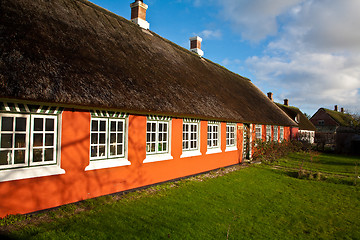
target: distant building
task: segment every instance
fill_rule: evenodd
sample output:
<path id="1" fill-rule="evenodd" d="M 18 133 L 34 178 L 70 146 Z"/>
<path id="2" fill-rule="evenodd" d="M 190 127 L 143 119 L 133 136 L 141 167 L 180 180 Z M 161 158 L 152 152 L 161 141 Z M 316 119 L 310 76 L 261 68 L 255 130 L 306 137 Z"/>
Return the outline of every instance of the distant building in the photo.
<path id="1" fill-rule="evenodd" d="M 299 108 L 293 106 L 289 106 L 289 101 L 288 99 L 284 99 L 284 104 L 276 103 L 286 114 L 298 124 L 298 127 L 291 127 L 291 138 L 306 142 L 313 143 L 314 143 L 315 138 L 315 134 L 316 128 L 310 120 L 303 114 Z"/>
<path id="2" fill-rule="evenodd" d="M 322 146 L 327 145 L 331 146 L 339 152 L 350 152 L 351 147 L 354 135 L 356 135 L 356 131 L 355 128 L 357 124 L 356 120 L 349 114 L 344 112 L 343 107 L 339 112 L 336 104 L 333 111 L 325 108 L 320 108 L 309 120 L 315 125 L 316 129 L 316 133 L 315 142 Z"/>

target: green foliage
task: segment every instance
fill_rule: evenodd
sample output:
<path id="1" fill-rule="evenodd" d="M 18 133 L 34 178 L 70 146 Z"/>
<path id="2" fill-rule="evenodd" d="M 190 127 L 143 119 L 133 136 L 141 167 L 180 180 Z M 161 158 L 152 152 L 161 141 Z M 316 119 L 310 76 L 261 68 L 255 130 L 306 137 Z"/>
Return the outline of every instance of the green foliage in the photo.
<path id="1" fill-rule="evenodd" d="M 265 141 L 257 140 L 255 143 L 255 150 L 253 156 L 253 160 L 256 161 L 260 161 L 264 163 L 272 163 L 276 161 L 277 159 L 282 158 L 288 154 L 292 152 L 297 152 L 301 150 L 304 146 L 304 144 L 298 141 L 287 141 L 279 142 L 269 141 Z"/>

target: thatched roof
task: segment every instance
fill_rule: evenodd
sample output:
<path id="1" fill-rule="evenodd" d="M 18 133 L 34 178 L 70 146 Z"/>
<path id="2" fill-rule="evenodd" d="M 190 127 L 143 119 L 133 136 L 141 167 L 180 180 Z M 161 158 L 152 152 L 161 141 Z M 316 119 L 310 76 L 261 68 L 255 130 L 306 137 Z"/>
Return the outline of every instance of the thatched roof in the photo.
<path id="1" fill-rule="evenodd" d="M 256 87 L 250 81 L 159 36 L 153 32 L 144 30 L 127 20 L 84 0 L 1 0 L 0 8 L 0 98 L 10 98 L 95 108 L 115 109 L 132 113 L 169 115 L 175 117 L 193 117 L 208 119 L 283 125 L 294 125 L 295 123 L 290 119 Z"/>
<path id="2" fill-rule="evenodd" d="M 297 118 L 299 130 L 305 130 L 312 131 L 316 131 L 316 128 L 310 120 L 303 114 L 299 108 L 292 106 L 288 106 L 278 103 L 276 103 L 289 117 L 295 121 Z"/>
<path id="3" fill-rule="evenodd" d="M 332 118 L 340 125 L 338 126 L 351 127 L 355 125 L 356 125 L 356 121 L 350 114 L 336 111 L 331 110 L 324 108 L 320 108 L 322 109 Z"/>

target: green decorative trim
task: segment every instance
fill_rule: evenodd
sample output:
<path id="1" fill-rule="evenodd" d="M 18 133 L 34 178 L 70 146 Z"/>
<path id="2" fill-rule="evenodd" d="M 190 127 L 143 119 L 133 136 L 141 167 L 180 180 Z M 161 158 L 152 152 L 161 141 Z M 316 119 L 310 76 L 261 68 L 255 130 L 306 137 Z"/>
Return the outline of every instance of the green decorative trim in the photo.
<path id="1" fill-rule="evenodd" d="M 116 112 L 111 111 L 95 110 L 90 110 L 91 116 L 94 117 L 102 117 L 119 118 L 126 118 L 128 117 L 128 113 Z"/>
<path id="2" fill-rule="evenodd" d="M 147 118 L 148 120 L 153 121 L 170 121 L 172 118 L 171 117 L 161 116 L 148 115 Z"/>
<path id="3" fill-rule="evenodd" d="M 186 123 L 200 123 L 200 120 L 198 119 L 190 119 L 187 118 L 183 119 L 183 122 Z"/>
<path id="4" fill-rule="evenodd" d="M 61 114 L 64 109 L 63 107 L 59 107 L 39 105 L 26 104 L 18 103 L 4 102 L 0 102 L 0 112 L 4 112 L 21 113 L 32 113 L 51 114 Z"/>
<path id="5" fill-rule="evenodd" d="M 208 124 L 216 124 L 220 125 L 220 122 L 216 121 L 208 121 Z"/>

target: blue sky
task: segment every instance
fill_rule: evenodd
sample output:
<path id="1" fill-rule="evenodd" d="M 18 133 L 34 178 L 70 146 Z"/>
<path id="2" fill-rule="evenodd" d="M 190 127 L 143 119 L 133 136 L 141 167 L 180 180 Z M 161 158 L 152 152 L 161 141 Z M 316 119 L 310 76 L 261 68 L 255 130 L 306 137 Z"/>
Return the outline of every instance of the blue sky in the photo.
<path id="1" fill-rule="evenodd" d="M 204 57 L 224 66 L 234 72 L 251 79 L 253 83 L 265 93 L 273 91 L 275 101 L 282 103 L 284 98 L 288 98 L 290 105 L 299 107 L 303 112 L 312 115 L 321 107 L 332 109 L 336 105 L 352 113 L 360 113 L 360 33 L 358 25 L 360 21 L 360 0 L 354 0 L 206 0 L 143 0 L 149 7 L 147 14 L 147 20 L 150 24 L 150 29 L 165 38 L 185 48 L 189 48 L 189 38 L 198 34 L 203 38 L 202 49 L 205 53 Z M 127 19 L 130 18 L 130 4 L 135 0 L 89 0 L 92 2 Z"/>

